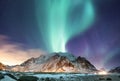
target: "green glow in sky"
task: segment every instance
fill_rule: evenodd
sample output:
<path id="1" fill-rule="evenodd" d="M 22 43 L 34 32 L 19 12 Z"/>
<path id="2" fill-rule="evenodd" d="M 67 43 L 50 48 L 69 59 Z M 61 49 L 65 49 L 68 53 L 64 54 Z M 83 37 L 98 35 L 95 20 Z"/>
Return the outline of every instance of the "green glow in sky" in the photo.
<path id="1" fill-rule="evenodd" d="M 43 38 L 44 40 L 46 45 L 51 52 L 64 52 L 66 51 L 65 46 L 68 41 L 69 40 L 74 36 L 80 33 L 82 33 L 86 31 L 90 26 L 94 20 L 94 11 L 93 7 L 92 2 L 91 0 L 59 0 L 43 0 L 42 3 L 38 0 L 36 0 L 36 13 L 40 29 L 41 34 L 42 32 Z M 43 20 L 41 15 L 42 13 L 44 17 Z M 41 25 L 42 21 L 45 24 Z M 43 8 L 41 8 L 41 5 L 43 5 Z"/>

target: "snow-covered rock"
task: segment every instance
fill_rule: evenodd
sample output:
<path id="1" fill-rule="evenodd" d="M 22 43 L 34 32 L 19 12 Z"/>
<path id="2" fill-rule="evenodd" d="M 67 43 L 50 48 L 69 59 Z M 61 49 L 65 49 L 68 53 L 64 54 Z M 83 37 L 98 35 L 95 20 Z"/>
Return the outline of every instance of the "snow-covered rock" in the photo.
<path id="1" fill-rule="evenodd" d="M 12 74 L 14 73 L 4 71 L 0 71 L 0 81 L 17 81 L 17 79 L 15 75 Z"/>
<path id="2" fill-rule="evenodd" d="M 1 81 L 15 81 L 17 80 L 13 79 L 10 77 L 6 75 L 5 75 L 3 79 L 0 80 Z"/>

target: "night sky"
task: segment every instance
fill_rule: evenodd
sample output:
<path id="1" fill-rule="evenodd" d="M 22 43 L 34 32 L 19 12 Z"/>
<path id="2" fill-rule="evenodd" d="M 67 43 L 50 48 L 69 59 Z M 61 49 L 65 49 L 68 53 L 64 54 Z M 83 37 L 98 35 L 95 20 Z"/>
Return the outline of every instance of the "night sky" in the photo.
<path id="1" fill-rule="evenodd" d="M 76 56 L 81 56 L 85 57 L 98 68 L 111 68 L 116 66 L 120 66 L 120 0 L 0 0 L 0 55 L 1 59 L 0 61 L 6 64 L 12 65 L 21 63 L 22 62 L 28 58 L 35 56 L 36 57 L 45 52 L 69 52 L 75 55 Z M 8 58 L 10 62 L 8 64 Z M 19 58 L 14 58 L 14 57 L 18 57 Z M 15 64 L 15 60 L 17 60 L 16 62 Z"/>

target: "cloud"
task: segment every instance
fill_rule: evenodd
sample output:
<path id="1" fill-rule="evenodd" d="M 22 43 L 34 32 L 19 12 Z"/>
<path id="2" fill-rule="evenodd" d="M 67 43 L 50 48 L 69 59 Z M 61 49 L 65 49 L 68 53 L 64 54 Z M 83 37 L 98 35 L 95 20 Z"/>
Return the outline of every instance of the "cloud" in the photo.
<path id="1" fill-rule="evenodd" d="M 46 54 L 43 50 L 37 49 L 23 49 L 22 45 L 23 47 L 23 45 L 19 43 L 15 43 L 11 41 L 10 42 L 10 38 L 6 36 L 2 35 L 0 35 L 0 62 L 2 62 L 4 64 L 9 65 L 13 65 L 20 64 L 29 58 L 33 57 L 37 57 L 41 55 Z"/>

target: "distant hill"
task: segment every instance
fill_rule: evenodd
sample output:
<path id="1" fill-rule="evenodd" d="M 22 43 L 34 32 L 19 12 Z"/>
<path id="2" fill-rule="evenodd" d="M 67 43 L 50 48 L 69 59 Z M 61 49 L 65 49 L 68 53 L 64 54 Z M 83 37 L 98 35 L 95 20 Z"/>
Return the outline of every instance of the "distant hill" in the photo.
<path id="1" fill-rule="evenodd" d="M 110 70 L 109 72 L 112 73 L 120 73 L 120 66 L 119 66 L 115 68 Z"/>

